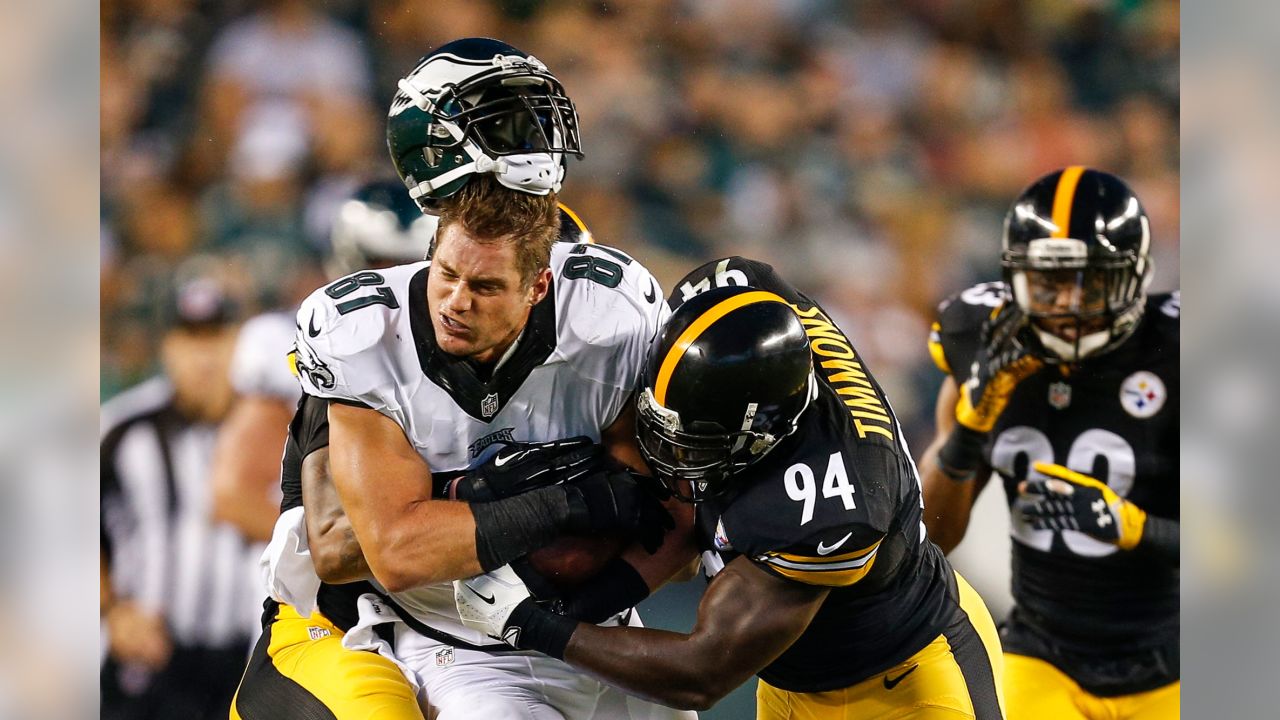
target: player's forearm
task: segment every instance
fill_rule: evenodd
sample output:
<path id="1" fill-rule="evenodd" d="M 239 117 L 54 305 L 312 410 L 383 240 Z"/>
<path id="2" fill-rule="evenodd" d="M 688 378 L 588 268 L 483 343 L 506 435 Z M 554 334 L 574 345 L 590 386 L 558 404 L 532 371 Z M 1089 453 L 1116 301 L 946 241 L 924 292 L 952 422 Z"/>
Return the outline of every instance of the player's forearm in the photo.
<path id="1" fill-rule="evenodd" d="M 1175 520 L 1156 517 L 1148 515 L 1144 524 L 1142 536 L 1135 550 L 1145 552 L 1162 561 L 1176 567 L 1180 565 L 1180 523 Z"/>
<path id="2" fill-rule="evenodd" d="M 692 505 L 670 500 L 664 504 L 675 520 L 675 528 L 666 534 L 662 545 L 656 553 L 650 554 L 638 543 L 634 543 L 623 553 L 623 558 L 639 572 L 651 592 L 657 589 L 688 568 L 698 555 L 695 531 L 695 512 Z"/>
<path id="3" fill-rule="evenodd" d="M 603 628 L 583 623 L 578 625 L 565 650 L 565 661 L 603 681 L 660 704 L 683 710 L 706 710 L 751 676 L 752 670 L 743 674 L 728 666 L 723 653 L 703 646 L 692 636 L 661 630 L 623 627 Z"/>
<path id="4" fill-rule="evenodd" d="M 476 554 L 475 523 L 467 503 L 454 501 L 422 500 L 403 508 L 392 517 L 367 517 L 362 525 L 352 518 L 352 525 L 372 575 L 390 592 L 400 592 L 416 587 L 472 576 L 483 571 Z"/>
<path id="5" fill-rule="evenodd" d="M 304 457 L 301 472 L 301 485 L 309 548 L 317 574 L 326 583 L 339 584 L 372 578 L 371 573 L 353 529 L 334 486 L 330 472 L 329 449 L 323 446 Z"/>
<path id="6" fill-rule="evenodd" d="M 292 414 L 281 401 L 255 397 L 240 399 L 219 430 L 211 469 L 214 504 L 214 519 L 234 524 L 250 541 L 270 540 L 279 511 L 278 500 L 272 493 L 279 482 L 280 464 L 280 450 L 285 438 L 284 430 Z"/>
<path id="7" fill-rule="evenodd" d="M 954 480 L 941 469 L 933 451 L 920 464 L 924 509 L 923 516 L 929 538 L 947 554 L 960 543 L 966 532 L 972 506 L 979 482 L 972 477 L 963 481 Z"/>
<path id="8" fill-rule="evenodd" d="M 373 576 L 349 522 L 342 514 L 320 520 L 314 533 L 310 531 L 311 523 L 308 521 L 309 535 L 308 542 L 314 566 L 321 581 L 332 584 L 339 584 L 371 579 Z"/>

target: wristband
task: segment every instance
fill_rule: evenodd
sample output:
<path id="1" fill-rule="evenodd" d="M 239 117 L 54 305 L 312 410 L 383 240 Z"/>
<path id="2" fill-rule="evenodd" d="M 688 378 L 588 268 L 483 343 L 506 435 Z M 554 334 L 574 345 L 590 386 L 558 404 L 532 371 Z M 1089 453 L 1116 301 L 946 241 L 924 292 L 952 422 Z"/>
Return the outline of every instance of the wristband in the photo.
<path id="1" fill-rule="evenodd" d="M 1137 544 L 1138 549 L 1151 553 L 1175 567 L 1179 565 L 1180 557 L 1180 522 L 1168 519 L 1147 515 L 1140 539 Z"/>
<path id="2" fill-rule="evenodd" d="M 576 620 L 540 608 L 532 597 L 528 597 L 514 608 L 508 618 L 503 633 L 504 640 L 509 644 L 519 649 L 536 651 L 562 661 L 565 650 L 570 639 L 578 624 Z"/>
<path id="3" fill-rule="evenodd" d="M 989 435 L 958 424 L 937 453 L 939 469 L 951 479 L 960 482 L 968 480 L 983 461 L 983 449 Z"/>
<path id="4" fill-rule="evenodd" d="M 564 490 L 556 485 L 536 490 L 495 502 L 469 504 L 476 523 L 476 546 L 477 558 L 483 571 L 488 572 L 504 565 L 517 558 L 551 543 L 560 533 L 569 513 L 568 502 Z"/>

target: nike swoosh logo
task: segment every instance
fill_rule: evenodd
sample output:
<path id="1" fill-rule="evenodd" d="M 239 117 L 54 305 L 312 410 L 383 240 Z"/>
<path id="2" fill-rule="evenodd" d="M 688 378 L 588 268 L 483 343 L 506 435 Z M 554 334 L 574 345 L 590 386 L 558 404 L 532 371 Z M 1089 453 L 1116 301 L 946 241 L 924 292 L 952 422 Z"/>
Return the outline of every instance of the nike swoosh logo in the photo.
<path id="1" fill-rule="evenodd" d="M 850 538 L 852 533 L 850 532 L 838 541 L 835 543 L 829 546 L 820 541 L 817 547 L 817 553 L 824 556 L 829 554 L 840 547 Z"/>
<path id="2" fill-rule="evenodd" d="M 488 604 L 494 604 L 496 599 L 493 595 L 488 595 L 488 596 L 481 594 L 468 585 L 467 588 L 471 593 L 480 599 Z"/>
<path id="3" fill-rule="evenodd" d="M 315 327 L 314 321 L 315 319 L 315 312 L 313 311 L 312 315 L 309 321 L 308 328 L 308 335 L 312 338 L 316 337 L 320 333 L 320 329 Z"/>
<path id="4" fill-rule="evenodd" d="M 883 679 L 883 684 L 886 690 L 892 690 L 904 679 L 918 668 L 918 665 L 913 665 L 908 669 L 896 678 L 892 679 L 886 674 Z"/>
<path id="5" fill-rule="evenodd" d="M 494 465 L 497 467 L 502 467 L 512 460 L 523 455 L 526 451 L 522 450 L 508 456 L 496 455 L 494 459 Z"/>
<path id="6" fill-rule="evenodd" d="M 653 281 L 651 279 L 651 284 L 649 290 L 645 294 L 645 300 L 650 303 L 653 303 L 656 299 L 656 287 Z"/>

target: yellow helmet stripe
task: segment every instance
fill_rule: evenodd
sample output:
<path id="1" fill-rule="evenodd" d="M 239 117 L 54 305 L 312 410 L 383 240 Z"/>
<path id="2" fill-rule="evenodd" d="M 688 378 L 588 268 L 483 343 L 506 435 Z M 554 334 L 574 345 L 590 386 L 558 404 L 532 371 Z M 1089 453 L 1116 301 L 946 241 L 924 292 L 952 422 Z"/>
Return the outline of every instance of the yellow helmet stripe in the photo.
<path id="1" fill-rule="evenodd" d="M 1073 203 L 1079 179 L 1086 168 L 1082 166 L 1070 166 L 1062 171 L 1056 188 L 1052 211 L 1052 221 L 1055 227 L 1050 236 L 1056 238 L 1063 238 L 1067 237 Z"/>
<path id="2" fill-rule="evenodd" d="M 735 310 L 745 306 L 761 302 L 776 302 L 786 304 L 784 300 L 774 293 L 763 291 L 753 291 L 732 296 L 718 303 L 710 308 L 686 328 L 668 352 L 661 365 L 656 380 L 653 399 L 660 405 L 666 407 L 665 398 L 670 379 L 678 363 L 688 349 L 707 328 L 726 315 Z"/>

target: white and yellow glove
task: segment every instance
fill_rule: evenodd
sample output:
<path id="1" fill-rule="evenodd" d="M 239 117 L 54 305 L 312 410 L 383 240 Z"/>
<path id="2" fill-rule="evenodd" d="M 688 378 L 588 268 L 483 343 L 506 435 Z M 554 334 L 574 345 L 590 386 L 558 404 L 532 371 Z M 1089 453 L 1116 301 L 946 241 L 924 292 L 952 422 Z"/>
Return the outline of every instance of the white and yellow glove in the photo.
<path id="1" fill-rule="evenodd" d="M 1036 530 L 1077 530 L 1097 539 L 1114 544 L 1125 550 L 1132 550 L 1142 539 L 1147 520 L 1146 512 L 1116 494 L 1110 487 L 1098 480 L 1060 465 L 1035 461 L 1032 469 L 1045 477 L 1029 479 L 1019 484 L 1019 496 L 1015 509 Z"/>

